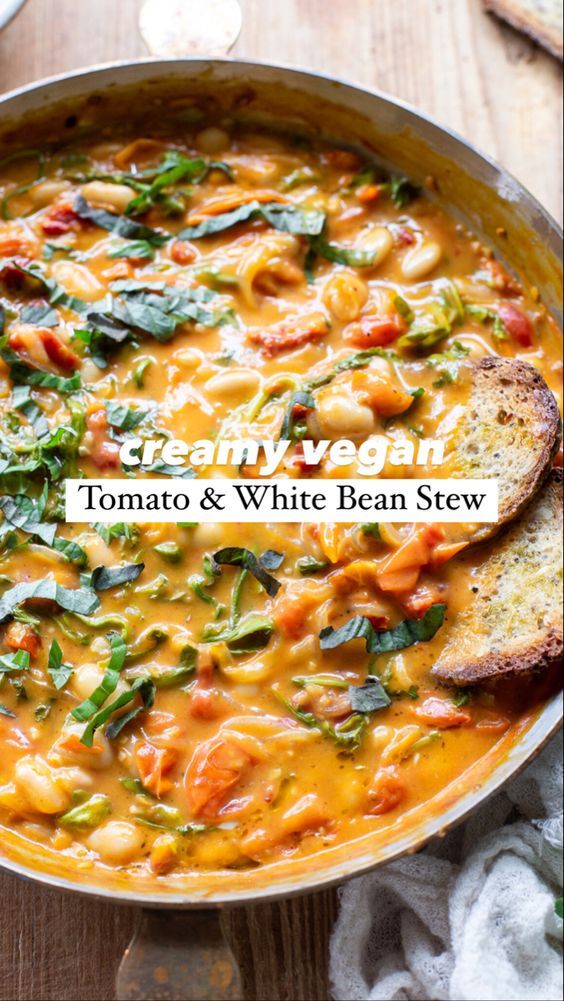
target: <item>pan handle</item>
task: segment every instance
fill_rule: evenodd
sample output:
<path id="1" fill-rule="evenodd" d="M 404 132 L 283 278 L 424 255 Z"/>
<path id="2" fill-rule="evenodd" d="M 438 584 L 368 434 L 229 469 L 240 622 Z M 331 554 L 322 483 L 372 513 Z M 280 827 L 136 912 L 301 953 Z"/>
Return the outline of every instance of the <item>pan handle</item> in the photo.
<path id="1" fill-rule="evenodd" d="M 212 1001 L 239 1001 L 243 998 L 239 968 L 221 930 L 219 910 L 195 911 L 144 910 L 137 928 L 120 964 L 116 985 L 116 1001 Z"/>

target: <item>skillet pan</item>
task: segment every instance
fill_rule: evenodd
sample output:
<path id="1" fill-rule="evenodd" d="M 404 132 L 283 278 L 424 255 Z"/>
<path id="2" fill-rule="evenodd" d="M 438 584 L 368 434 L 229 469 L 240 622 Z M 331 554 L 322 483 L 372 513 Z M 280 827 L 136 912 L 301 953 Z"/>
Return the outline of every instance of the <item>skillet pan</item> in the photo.
<path id="1" fill-rule="evenodd" d="M 328 77 L 280 66 L 227 60 L 177 59 L 117 63 L 54 77 L 6 94 L 0 100 L 0 156 L 23 146 L 60 143 L 96 133 L 102 125 L 126 120 L 146 122 L 151 113 L 180 131 L 198 107 L 208 116 L 314 136 L 363 150 L 385 166 L 394 166 L 421 183 L 430 175 L 435 179 L 439 200 L 491 246 L 524 281 L 539 288 L 549 310 L 561 323 L 561 230 L 539 203 L 507 172 L 461 138 L 396 99 Z M 69 863 L 40 846 L 31 847 L 6 831 L 0 837 L 0 866 L 9 872 L 54 888 L 144 908 L 142 922 L 119 970 L 116 996 L 121 999 L 146 998 L 233 999 L 242 997 L 239 973 L 219 928 L 220 907 L 263 902 L 327 887 L 416 850 L 457 823 L 497 791 L 538 753 L 562 723 L 562 694 L 551 696 L 533 718 L 524 722 L 452 786 L 445 788 L 427 809 L 417 808 L 389 829 L 321 852 L 317 856 L 232 874 L 195 874 L 131 887 L 120 872 L 103 876 L 73 872 Z"/>

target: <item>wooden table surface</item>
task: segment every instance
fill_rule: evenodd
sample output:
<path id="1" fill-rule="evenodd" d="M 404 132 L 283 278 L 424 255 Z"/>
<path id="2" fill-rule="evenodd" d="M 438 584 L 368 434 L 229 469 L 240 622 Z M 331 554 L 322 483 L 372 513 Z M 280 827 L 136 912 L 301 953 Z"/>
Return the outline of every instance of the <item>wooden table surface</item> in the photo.
<path id="1" fill-rule="evenodd" d="M 243 0 L 244 26 L 233 55 L 308 66 L 375 86 L 416 105 L 463 134 L 507 166 L 558 217 L 561 213 L 561 65 L 521 36 L 482 13 L 479 0 L 247 0 Z M 116 967 L 137 920 L 135 911 L 45 890 L 4 875 L 0 878 L 0 999 L 26 1001 L 49 999 L 112 999 Z M 44 76 L 93 63 L 147 54 L 136 27 L 141 0 L 29 0 L 23 11 L 0 36 L 0 92 Z M 328 892 L 291 901 L 231 911 L 224 916 L 225 929 L 241 964 L 247 999 L 328 999 L 327 945 L 336 910 L 336 895 Z"/>

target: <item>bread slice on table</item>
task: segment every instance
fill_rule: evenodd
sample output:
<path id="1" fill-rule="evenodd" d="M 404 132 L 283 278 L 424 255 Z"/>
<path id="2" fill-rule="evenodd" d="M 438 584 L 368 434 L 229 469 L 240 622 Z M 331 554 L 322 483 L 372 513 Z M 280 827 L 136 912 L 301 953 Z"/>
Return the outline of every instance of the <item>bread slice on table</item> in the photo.
<path id="1" fill-rule="evenodd" d="M 529 35 L 534 41 L 548 49 L 552 54 L 561 59 L 563 58 L 563 48 L 562 31 L 563 25 L 562 0 L 483 0 L 485 9 L 495 14 L 507 22 L 513 27 Z"/>
<path id="2" fill-rule="evenodd" d="M 454 429 L 450 441 L 449 476 L 471 478 L 497 478 L 499 487 L 498 522 L 476 525 L 471 533 L 471 542 L 479 542 L 494 535 L 525 508 L 550 472 L 561 437 L 561 420 L 556 400 L 540 374 L 532 365 L 518 360 L 496 356 L 483 358 L 473 366 L 470 399 Z"/>
<path id="3" fill-rule="evenodd" d="M 563 477 L 561 469 L 553 471 L 544 486 L 523 514 L 492 547 L 492 552 L 474 576 L 475 598 L 455 619 L 447 642 L 431 673 L 444 684 L 462 686 L 527 674 L 547 667 L 563 656 L 563 618 L 562 599 L 563 565 Z"/>

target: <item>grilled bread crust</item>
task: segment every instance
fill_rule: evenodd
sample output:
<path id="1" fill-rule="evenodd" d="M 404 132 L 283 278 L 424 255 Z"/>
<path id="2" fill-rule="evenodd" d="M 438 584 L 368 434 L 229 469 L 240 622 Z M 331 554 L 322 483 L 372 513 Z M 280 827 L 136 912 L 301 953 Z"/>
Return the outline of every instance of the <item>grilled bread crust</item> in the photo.
<path id="1" fill-rule="evenodd" d="M 527 674 L 544 669 L 563 656 L 563 620 L 562 597 L 563 562 L 563 477 L 561 469 L 553 471 L 540 493 L 502 537 L 490 546 L 491 552 L 475 576 L 476 598 L 455 618 L 447 644 L 432 669 L 432 674 L 444 684 L 460 686 Z"/>
<path id="2" fill-rule="evenodd" d="M 477 525 L 472 534 L 472 542 L 481 541 L 496 534 L 525 509 L 550 472 L 561 437 L 561 421 L 556 400 L 540 374 L 532 365 L 518 360 L 500 357 L 486 357 L 474 365 L 470 401 L 453 432 L 452 473 L 455 477 L 482 478 L 497 477 L 499 486 L 499 515 L 496 524 Z"/>
<path id="3" fill-rule="evenodd" d="M 539 44 L 546 48 L 554 55 L 562 60 L 563 56 L 562 25 L 562 7 L 561 0 L 483 0 L 485 9 L 497 15 L 518 30 L 522 31 Z"/>

